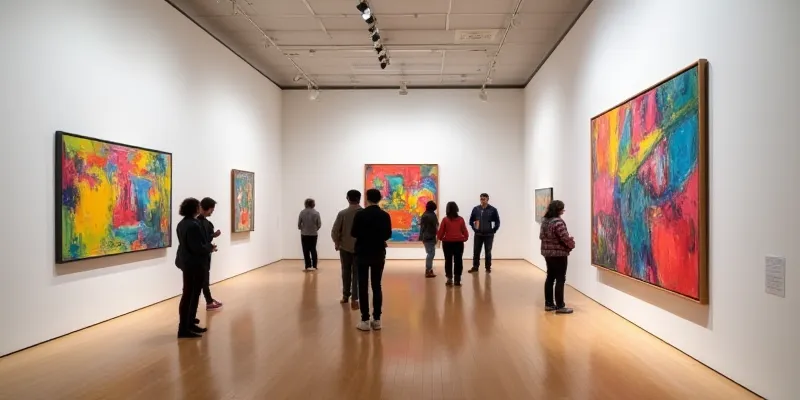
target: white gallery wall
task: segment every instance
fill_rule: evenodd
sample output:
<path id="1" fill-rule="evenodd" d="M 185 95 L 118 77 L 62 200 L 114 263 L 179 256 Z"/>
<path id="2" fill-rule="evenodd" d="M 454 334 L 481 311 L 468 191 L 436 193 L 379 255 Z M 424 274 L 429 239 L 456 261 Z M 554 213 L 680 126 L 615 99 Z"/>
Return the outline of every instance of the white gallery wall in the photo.
<path id="1" fill-rule="evenodd" d="M 280 162 L 281 91 L 163 0 L 45 0 L 6 2 L 0 17 L 0 137 L 4 143 L 0 160 L 4 220 L 0 252 L 0 304 L 0 320 L 5 322 L 0 334 L 0 356 L 177 295 L 181 289 L 181 276 L 174 264 L 177 237 L 172 248 L 60 265 L 54 264 L 54 174 L 55 130 L 64 131 L 173 153 L 173 229 L 179 220 L 178 205 L 183 198 L 210 196 L 220 201 L 212 219 L 223 232 L 211 271 L 214 282 L 281 259 L 278 213 L 256 212 L 256 232 L 230 236 L 230 172 L 232 168 L 255 171 L 258 205 L 280 204 Z"/>
<path id="2" fill-rule="evenodd" d="M 297 219 L 306 198 L 315 198 L 323 222 L 318 247 L 320 259 L 338 259 L 330 238 L 330 231 L 338 211 L 347 206 L 346 192 L 351 189 L 364 190 L 364 163 L 427 163 L 440 164 L 440 217 L 444 216 L 444 204 L 455 200 L 466 220 L 472 208 L 478 204 L 480 192 L 488 192 L 492 204 L 499 210 L 502 225 L 495 238 L 493 258 L 522 258 L 526 247 L 524 233 L 528 226 L 519 218 L 523 212 L 523 90 L 495 90 L 489 92 L 489 102 L 480 102 L 477 90 L 411 90 L 405 97 L 395 90 L 322 91 L 317 101 L 310 101 L 307 91 L 287 90 L 283 98 L 283 256 L 290 259 L 302 258 Z M 422 259 L 426 255 L 422 247 L 391 247 L 386 256 L 393 259 Z M 472 238 L 465 252 L 465 258 L 472 258 Z"/>
<path id="3" fill-rule="evenodd" d="M 799 2 L 788 0 L 761 2 L 746 0 L 650 0 L 595 0 L 526 89 L 525 124 L 526 196 L 527 234 L 534 242 L 525 257 L 543 269 L 545 263 L 538 251 L 538 224 L 532 221 L 534 188 L 553 186 L 556 198 L 566 201 L 565 219 L 579 246 L 570 258 L 568 283 L 617 313 L 739 383 L 769 399 L 795 399 L 800 390 L 800 346 L 796 340 L 800 334 L 800 275 L 797 268 L 800 257 L 797 204 L 800 164 L 798 160 L 800 115 L 797 94 L 800 90 L 800 54 L 797 50 Z M 709 154 L 710 206 L 710 306 L 701 306 L 622 277 L 598 271 L 590 265 L 590 136 L 589 119 L 701 58 L 709 59 L 710 129 Z M 787 257 L 786 298 L 765 294 L 764 258 L 767 254 Z"/>

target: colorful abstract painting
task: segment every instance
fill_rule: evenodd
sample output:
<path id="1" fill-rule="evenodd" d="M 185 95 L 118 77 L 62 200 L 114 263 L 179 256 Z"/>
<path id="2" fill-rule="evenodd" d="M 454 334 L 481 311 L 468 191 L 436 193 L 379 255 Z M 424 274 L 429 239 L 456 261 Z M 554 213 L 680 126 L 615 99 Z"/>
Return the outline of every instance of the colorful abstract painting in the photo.
<path id="1" fill-rule="evenodd" d="M 707 190 L 705 156 L 707 135 L 706 62 L 702 60 L 622 104 L 591 120 L 591 218 L 591 258 L 592 264 L 639 280 L 699 302 L 705 302 L 707 295 L 707 262 L 706 196 Z"/>
<path id="2" fill-rule="evenodd" d="M 245 171 L 232 170 L 232 232 L 245 232 L 254 231 L 255 206 L 254 177 L 254 173 Z"/>
<path id="3" fill-rule="evenodd" d="M 172 154 L 60 132 L 56 133 L 56 182 L 57 208 L 56 217 L 56 262 L 60 263 L 146 250 L 171 247 Z"/>
<path id="4" fill-rule="evenodd" d="M 542 219 L 546 212 L 549 205 L 553 200 L 553 188 L 543 188 L 539 189 L 535 189 L 535 220 L 537 223 L 541 223 Z"/>
<path id="5" fill-rule="evenodd" d="M 384 197 L 379 206 L 390 214 L 392 222 L 392 242 L 418 243 L 420 234 L 419 227 L 420 216 L 425 212 L 427 202 L 431 200 L 438 202 L 439 184 L 438 180 L 439 172 L 437 164 L 366 164 L 365 169 L 365 190 L 372 188 L 379 189 Z"/>

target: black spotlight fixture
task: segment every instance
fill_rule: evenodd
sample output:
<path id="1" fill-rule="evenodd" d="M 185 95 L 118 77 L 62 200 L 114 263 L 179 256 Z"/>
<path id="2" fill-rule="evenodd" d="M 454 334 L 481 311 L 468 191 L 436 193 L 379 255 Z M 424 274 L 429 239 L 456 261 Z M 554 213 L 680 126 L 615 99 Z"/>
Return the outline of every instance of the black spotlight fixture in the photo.
<path id="1" fill-rule="evenodd" d="M 381 38 L 379 33 L 376 30 L 371 36 L 371 38 L 373 42 L 377 42 Z"/>
<path id="2" fill-rule="evenodd" d="M 369 24 L 374 24 L 376 20 L 375 19 L 373 16 L 369 15 L 368 17 L 365 17 L 365 21 Z M 364 15 L 366 14 L 362 14 L 362 17 L 366 16 Z"/>
<path id="3" fill-rule="evenodd" d="M 371 11 L 368 5 L 365 1 L 362 0 L 357 6 L 358 11 L 362 13 L 362 18 L 366 20 L 371 17 Z"/>
<path id="4" fill-rule="evenodd" d="M 368 3 L 368 0 L 359 0 L 357 8 L 361 14 L 361 16 L 368 25 L 368 30 L 375 50 L 377 54 L 381 69 L 385 69 L 390 64 L 390 60 L 385 48 L 382 46 L 382 37 L 378 28 L 376 19 L 371 10 Z"/>
<path id="5" fill-rule="evenodd" d="M 382 70 L 386 68 L 388 64 L 386 61 L 382 61 L 384 62 L 381 62 L 380 66 Z"/>

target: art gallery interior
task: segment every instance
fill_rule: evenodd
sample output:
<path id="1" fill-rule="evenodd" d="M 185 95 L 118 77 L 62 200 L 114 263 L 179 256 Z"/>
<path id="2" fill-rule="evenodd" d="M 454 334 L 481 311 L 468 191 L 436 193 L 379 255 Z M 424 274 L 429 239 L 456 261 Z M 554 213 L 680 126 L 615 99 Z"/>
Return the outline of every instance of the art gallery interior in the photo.
<path id="1" fill-rule="evenodd" d="M 798 125 L 800 3 L 788 0 L 646 0 L 370 0 L 385 53 L 377 52 L 355 0 L 38 0 L 7 0 L 0 3 L 0 82 L 4 229 L 0 273 L 0 398 L 207 399 L 287 398 L 484 399 L 748 398 L 793 399 L 800 393 L 799 292 L 796 198 L 800 167 Z M 594 220 L 595 118 L 699 61 L 707 62 L 699 88 L 702 140 L 699 157 L 700 205 L 698 285 L 707 285 L 708 299 L 692 299 L 593 264 Z M 55 261 L 62 201 L 56 131 L 171 153 L 171 232 L 180 219 L 177 206 L 183 198 L 211 196 L 219 202 L 211 219 L 223 232 L 211 267 L 212 288 L 226 306 L 207 318 L 202 300 L 199 316 L 210 332 L 196 342 L 177 341 L 174 336 L 182 277 L 175 265 L 177 235 L 169 247 L 61 263 Z M 389 246 L 384 277 L 385 329 L 363 335 L 354 328 L 359 314 L 342 305 L 339 258 L 329 231 L 349 189 L 365 190 L 365 164 L 437 164 L 439 204 L 456 201 L 465 219 L 485 191 L 503 220 L 495 238 L 493 273 L 468 274 L 461 289 L 445 288 L 441 250 L 436 257 L 437 279 L 424 279 L 425 249 L 414 243 Z M 567 204 L 563 218 L 577 244 L 569 259 L 567 299 L 574 315 L 544 314 L 542 292 L 546 265 L 541 253 L 534 192 L 553 187 L 553 197 Z M 304 275 L 297 220 L 306 198 L 314 198 L 322 219 L 319 242 L 320 271 Z M 232 233 L 232 169 L 254 172 L 253 231 Z M 472 238 L 463 257 L 471 265 Z M 667 253 L 686 252 L 676 243 Z"/>

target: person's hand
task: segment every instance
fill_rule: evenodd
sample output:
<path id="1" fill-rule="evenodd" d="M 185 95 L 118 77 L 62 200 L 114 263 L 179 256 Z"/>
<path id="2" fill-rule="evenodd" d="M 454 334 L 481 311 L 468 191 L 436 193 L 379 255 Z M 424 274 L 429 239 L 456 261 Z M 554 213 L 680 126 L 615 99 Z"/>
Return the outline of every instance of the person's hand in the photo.
<path id="1" fill-rule="evenodd" d="M 216 252 L 217 250 L 217 246 L 216 244 L 212 244 L 212 252 Z"/>
<path id="2" fill-rule="evenodd" d="M 337 244 L 335 244 L 335 251 L 339 251 L 339 245 Z"/>
<path id="3" fill-rule="evenodd" d="M 219 237 L 221 234 L 221 230 L 218 229 L 214 234 L 214 237 Z"/>

